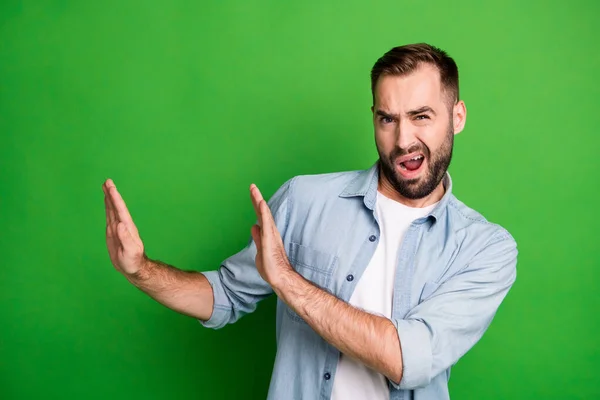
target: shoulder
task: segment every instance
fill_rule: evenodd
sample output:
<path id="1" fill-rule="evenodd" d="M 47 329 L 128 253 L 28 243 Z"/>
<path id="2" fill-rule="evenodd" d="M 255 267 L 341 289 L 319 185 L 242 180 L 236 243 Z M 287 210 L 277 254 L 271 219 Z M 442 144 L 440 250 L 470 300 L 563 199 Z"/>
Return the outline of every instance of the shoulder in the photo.
<path id="1" fill-rule="evenodd" d="M 517 244 L 510 232 L 501 225 L 490 221 L 481 214 L 452 196 L 448 201 L 446 218 L 448 225 L 445 227 L 454 241 L 457 251 L 457 265 L 458 271 L 468 270 L 481 272 L 486 271 L 494 274 L 495 279 L 514 281 L 516 274 L 516 266 L 518 253 Z"/>
<path id="2" fill-rule="evenodd" d="M 323 206 L 338 198 L 345 188 L 366 170 L 357 170 L 355 171 L 348 171 L 314 174 L 296 175 L 284 182 L 269 200 L 269 206 L 273 209 L 278 209 L 285 205 L 286 209 L 301 207 L 310 209 L 315 205 Z"/>
<path id="3" fill-rule="evenodd" d="M 459 200 L 452 194 L 447 204 L 447 217 L 451 227 L 458 237 L 468 237 L 480 243 L 484 246 L 502 241 L 506 241 L 512 243 L 516 246 L 516 241 L 509 231 L 500 224 L 490 221 L 480 213 Z"/>
<path id="4" fill-rule="evenodd" d="M 345 188 L 365 171 L 363 170 L 357 170 L 353 171 L 346 171 L 315 174 L 296 175 L 285 184 L 289 186 L 289 194 L 293 202 L 309 204 L 315 201 L 321 202 L 336 198 L 343 192 Z"/>

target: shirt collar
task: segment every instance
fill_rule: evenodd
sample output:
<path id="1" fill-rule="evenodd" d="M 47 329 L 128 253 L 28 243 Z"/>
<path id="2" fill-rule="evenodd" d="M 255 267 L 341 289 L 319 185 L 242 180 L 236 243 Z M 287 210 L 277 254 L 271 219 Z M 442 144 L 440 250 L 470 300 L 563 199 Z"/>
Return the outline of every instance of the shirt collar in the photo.
<path id="1" fill-rule="evenodd" d="M 346 186 L 339 196 L 344 198 L 349 197 L 364 197 L 363 202 L 368 209 L 374 210 L 377 194 L 379 171 L 379 160 L 368 169 L 360 171 L 358 175 Z M 438 203 L 425 218 L 437 221 L 445 211 L 449 200 L 452 195 L 452 180 L 450 175 L 447 171 L 442 181 L 446 191 Z"/>

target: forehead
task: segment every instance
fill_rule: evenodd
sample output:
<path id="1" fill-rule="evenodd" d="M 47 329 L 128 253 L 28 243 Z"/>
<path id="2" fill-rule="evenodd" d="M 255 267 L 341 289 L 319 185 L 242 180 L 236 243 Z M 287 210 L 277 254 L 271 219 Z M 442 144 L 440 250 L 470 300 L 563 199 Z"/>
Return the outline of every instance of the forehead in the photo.
<path id="1" fill-rule="evenodd" d="M 444 105 L 444 98 L 439 71 L 433 66 L 425 64 L 420 66 L 415 70 L 409 74 L 400 76 L 386 75 L 380 77 L 375 88 L 375 106 L 382 108 L 397 111 L 416 108 L 426 105 L 436 109 Z"/>

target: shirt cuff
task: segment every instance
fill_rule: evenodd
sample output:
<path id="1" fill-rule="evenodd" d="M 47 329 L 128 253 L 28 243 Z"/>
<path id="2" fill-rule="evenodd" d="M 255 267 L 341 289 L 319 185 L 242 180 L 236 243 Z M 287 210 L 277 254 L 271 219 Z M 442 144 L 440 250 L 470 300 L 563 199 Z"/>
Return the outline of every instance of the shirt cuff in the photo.
<path id="1" fill-rule="evenodd" d="M 402 355 L 402 366 L 403 372 L 400 384 L 390 381 L 393 387 L 397 389 L 413 389 L 425 386 L 431 381 L 432 361 L 432 351 L 430 333 L 425 324 L 418 320 L 395 320 L 400 342 Z"/>
<path id="2" fill-rule="evenodd" d="M 207 279 L 212 287 L 213 297 L 213 310 L 210 318 L 205 321 L 198 319 L 199 323 L 203 326 L 208 328 L 217 329 L 221 328 L 226 325 L 230 318 L 231 314 L 231 308 L 223 304 L 228 304 L 228 299 L 223 289 L 219 275 L 219 271 L 208 271 L 206 272 L 201 272 Z"/>

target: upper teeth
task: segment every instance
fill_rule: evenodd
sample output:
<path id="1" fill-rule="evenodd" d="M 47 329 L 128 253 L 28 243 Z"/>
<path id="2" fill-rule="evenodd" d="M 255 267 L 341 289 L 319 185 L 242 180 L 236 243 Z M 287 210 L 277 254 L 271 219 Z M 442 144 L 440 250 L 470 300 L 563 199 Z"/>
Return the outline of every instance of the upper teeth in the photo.
<path id="1" fill-rule="evenodd" d="M 414 160 L 415 161 L 420 159 L 424 157 L 421 155 L 417 155 L 419 156 L 416 156 L 410 159 L 410 160 Z"/>

